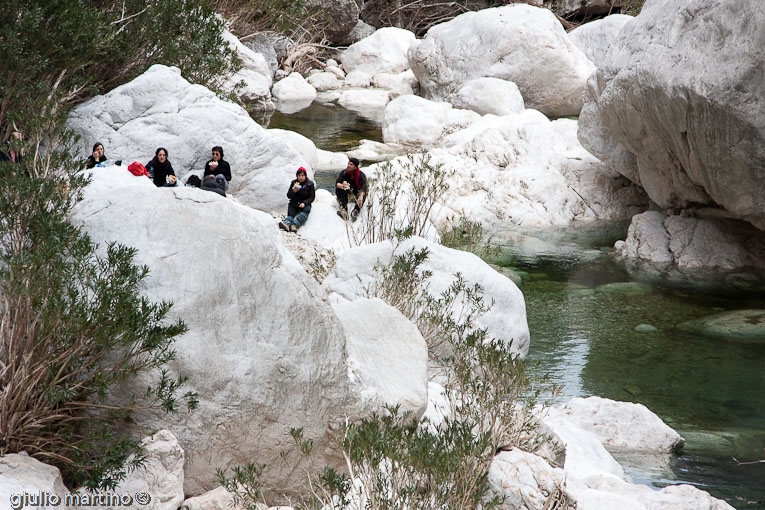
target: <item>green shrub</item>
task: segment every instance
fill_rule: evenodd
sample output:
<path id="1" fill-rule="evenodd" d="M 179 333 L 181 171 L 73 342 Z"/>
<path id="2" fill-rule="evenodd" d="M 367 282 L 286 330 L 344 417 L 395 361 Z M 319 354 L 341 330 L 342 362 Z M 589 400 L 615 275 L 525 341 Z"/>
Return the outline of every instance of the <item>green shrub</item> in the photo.
<path id="1" fill-rule="evenodd" d="M 123 478 L 126 470 L 142 462 L 140 453 L 125 467 L 126 458 L 137 448 L 136 442 L 115 432 L 114 423 L 127 419 L 132 411 L 151 407 L 174 413 L 184 406 L 192 410 L 196 405 L 196 393 L 178 394 L 184 378 L 171 379 L 163 367 L 174 358 L 173 339 L 187 329 L 181 321 L 169 322 L 170 302 L 153 303 L 139 294 L 149 268 L 134 264 L 136 250 L 112 243 L 101 256 L 87 234 L 68 220 L 88 180 L 75 172 L 82 163 L 71 158 L 64 143 L 59 149 L 25 153 L 21 163 L 0 162 L 0 431 L 0 455 L 25 451 L 40 460 L 60 467 L 68 484 L 112 488 Z M 110 398 L 114 388 L 144 373 L 156 374 L 157 380 L 141 394 L 118 400 Z M 65 142 L 67 138 L 59 133 L 56 139 Z M 31 146 L 22 142 L 17 149 Z"/>

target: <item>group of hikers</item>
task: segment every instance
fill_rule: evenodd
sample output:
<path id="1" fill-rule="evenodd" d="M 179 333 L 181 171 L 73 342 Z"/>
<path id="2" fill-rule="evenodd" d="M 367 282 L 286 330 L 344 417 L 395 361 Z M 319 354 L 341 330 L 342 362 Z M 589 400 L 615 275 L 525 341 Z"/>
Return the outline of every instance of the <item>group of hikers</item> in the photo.
<path id="1" fill-rule="evenodd" d="M 341 218 L 356 221 L 364 204 L 368 192 L 366 175 L 360 169 L 360 161 L 356 158 L 350 158 L 346 168 L 338 174 L 335 184 L 335 192 L 339 208 L 338 214 Z M 308 178 L 306 168 L 300 167 L 296 173 L 296 178 L 291 181 L 287 191 L 288 205 L 286 217 L 278 223 L 280 228 L 289 232 L 296 232 L 307 221 L 315 195 L 315 184 Z M 223 158 L 224 154 L 222 146 L 213 146 L 211 159 L 206 162 L 202 179 L 192 174 L 187 180 L 185 185 L 216 193 L 225 197 L 232 177 L 230 164 Z M 136 163 L 129 165 L 129 170 L 136 175 L 149 175 L 156 187 L 178 187 L 178 180 L 168 157 L 167 149 L 160 147 L 156 149 L 154 158 L 143 167 Z M 86 164 L 88 169 L 98 166 L 105 166 L 111 163 L 105 155 L 103 143 L 96 142 Z M 353 206 L 349 216 L 348 203 L 352 198 Z M 113 161 L 119 165 L 122 161 Z"/>

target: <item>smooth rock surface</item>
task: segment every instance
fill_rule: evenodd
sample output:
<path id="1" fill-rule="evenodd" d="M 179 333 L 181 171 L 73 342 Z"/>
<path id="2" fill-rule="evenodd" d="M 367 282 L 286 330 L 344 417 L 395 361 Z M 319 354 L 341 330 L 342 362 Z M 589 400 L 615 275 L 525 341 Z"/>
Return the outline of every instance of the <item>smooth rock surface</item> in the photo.
<path id="1" fill-rule="evenodd" d="M 409 95 L 414 94 L 417 88 L 417 80 L 410 68 L 409 69 L 401 73 L 395 74 L 385 72 L 375 74 L 372 79 L 372 85 L 377 88 L 384 89 L 390 91 L 390 97 L 393 98 L 403 95 Z"/>
<path id="2" fill-rule="evenodd" d="M 340 105 L 348 109 L 363 111 L 369 110 L 382 111 L 390 100 L 390 93 L 386 90 L 369 89 L 367 90 L 347 90 L 343 91 L 338 101 Z"/>
<path id="3" fill-rule="evenodd" d="M 490 114 L 500 116 L 520 113 L 524 111 L 524 102 L 520 92 L 515 83 L 497 78 L 486 77 L 471 80 L 465 83 L 454 96 L 451 104 L 456 108 L 473 110 L 481 115 Z"/>
<path id="4" fill-rule="evenodd" d="M 288 76 L 274 84 L 272 90 L 273 97 L 280 101 L 287 102 L 291 102 L 312 100 L 316 98 L 316 89 L 297 72 L 291 72 Z"/>
<path id="5" fill-rule="evenodd" d="M 765 82 L 762 78 L 762 49 L 765 45 L 765 3 L 758 0 L 731 2 L 704 0 L 680 5 L 670 0 L 655 0 L 646 4 L 638 17 L 623 27 L 597 72 L 588 82 L 587 101 L 580 118 L 580 138 L 586 148 L 635 182 L 640 182 L 652 200 L 663 208 L 682 208 L 707 204 L 721 206 L 734 216 L 765 230 L 765 114 Z"/>
<path id="6" fill-rule="evenodd" d="M 425 147 L 434 146 L 445 134 L 468 126 L 480 118 L 478 114 L 469 110 L 454 109 L 449 103 L 431 101 L 415 95 L 405 95 L 392 100 L 385 109 L 382 130 L 385 143 Z"/>
<path id="7" fill-rule="evenodd" d="M 263 482 L 276 491 L 292 491 L 302 470 L 282 465 L 279 454 L 292 442 L 285 432 L 290 427 L 304 427 L 306 436 L 314 439 L 321 456 L 332 454 L 324 446 L 333 425 L 339 423 L 344 415 L 355 415 L 354 393 L 347 379 L 344 337 L 337 318 L 315 281 L 284 247 L 272 217 L 211 193 L 191 188 L 155 188 L 147 178 L 133 176 L 122 167 L 106 167 L 93 173 L 94 179 L 72 216 L 101 247 L 113 240 L 138 248 L 136 263 L 148 265 L 152 272 L 141 289 L 148 299 L 174 301 L 171 318 L 182 318 L 190 330 L 173 343 L 178 357 L 168 365 L 171 378 L 181 373 L 189 377 L 185 389 L 199 392 L 199 408 L 194 412 L 169 416 L 161 412 L 137 412 L 134 416 L 137 429 L 171 429 L 186 454 L 185 493 L 190 497 L 214 488 L 214 471 L 256 460 L 270 465 Z M 216 260 L 201 271 L 188 270 L 207 260 Z M 135 391 L 145 392 L 146 381 L 138 380 Z M 284 188 L 280 193 L 283 206 L 286 201 Z"/>
<path id="8" fill-rule="evenodd" d="M 353 44 L 340 54 L 340 60 L 346 73 L 357 71 L 362 71 L 372 76 L 378 73 L 391 73 L 395 74 L 403 72 L 410 67 L 407 57 L 407 51 L 411 43 L 415 42 L 415 35 L 410 31 L 394 27 L 385 27 L 376 31 L 371 35 Z"/>
<path id="9" fill-rule="evenodd" d="M 550 116 L 579 115 L 584 99 L 585 82 L 595 68 L 584 54 L 570 42 L 562 26 L 550 10 L 517 4 L 473 12 L 467 12 L 448 22 L 437 25 L 428 30 L 426 37 L 411 45 L 408 52 L 409 63 L 420 84 L 421 90 L 428 99 L 451 101 L 453 97 L 466 82 L 479 77 L 495 77 L 516 83 L 522 94 L 527 108 L 535 108 Z"/>
<path id="10" fill-rule="evenodd" d="M 726 219 L 698 218 L 674 215 L 668 216 L 660 211 L 648 211 L 633 218 L 625 241 L 617 241 L 614 247 L 614 255 L 627 260 L 640 261 L 662 265 L 671 265 L 681 269 L 720 269 L 727 270 L 750 267 L 765 268 L 765 234 L 750 225 L 740 221 Z"/>
<path id="11" fill-rule="evenodd" d="M 600 67 L 605 61 L 607 53 L 611 45 L 616 39 L 619 33 L 624 26 L 635 17 L 622 14 L 613 14 L 603 18 L 592 21 L 579 26 L 568 33 L 569 38 L 574 45 L 581 50 L 596 67 Z"/>
<path id="12" fill-rule="evenodd" d="M 318 149 L 312 140 L 294 131 L 273 128 L 268 130 L 269 134 L 277 138 L 299 153 L 303 160 L 307 162 L 310 167 L 307 167 L 308 173 L 308 177 L 311 178 L 311 169 L 315 169 L 318 163 L 319 159 Z M 286 181 L 283 185 L 286 189 L 290 181 Z M 296 166 L 293 170 L 293 174 L 300 166 Z"/>
<path id="13" fill-rule="evenodd" d="M 371 84 L 372 77 L 369 73 L 361 71 L 352 71 L 347 73 L 345 78 L 344 85 L 347 87 L 356 87 L 360 88 L 369 87 Z"/>
<path id="14" fill-rule="evenodd" d="M 357 299 L 357 300 L 333 304 L 333 308 L 341 322 L 347 339 L 346 347 L 349 378 L 354 386 L 360 392 L 362 405 L 368 414 L 385 412 L 385 406 L 399 406 L 402 413 L 411 412 L 414 419 L 419 419 L 428 405 L 428 348 L 417 327 L 397 310 L 379 299 Z"/>
<path id="15" fill-rule="evenodd" d="M 475 254 L 448 248 L 415 236 L 403 242 L 394 251 L 393 244 L 388 241 L 357 247 L 341 254 L 333 271 L 323 284 L 328 291 L 337 293 L 346 299 L 355 300 L 365 296 L 365 291 L 378 276 L 374 269 L 376 262 L 388 263 L 395 254 L 401 254 L 412 248 L 419 250 L 426 247 L 430 253 L 419 269 L 432 271 L 428 292 L 436 297 L 453 283 L 456 273 L 460 272 L 468 287 L 477 283 L 482 286 L 484 303 L 494 302 L 494 307 L 476 321 L 477 326 L 486 328 L 489 336 L 508 342 L 512 341 L 512 350 L 524 357 L 528 350 L 529 337 L 525 306 L 522 293 L 512 281 L 492 269 Z"/>
<path id="16" fill-rule="evenodd" d="M 549 417 L 564 417 L 583 429 L 594 433 L 606 449 L 612 453 L 649 452 L 670 453 L 681 447 L 684 442 L 682 437 L 642 404 L 615 401 L 595 396 L 584 398 L 574 398 L 561 407 L 549 408 Z"/>
<path id="17" fill-rule="evenodd" d="M 157 147 L 165 147 L 177 176 L 182 179 L 189 172 L 202 170 L 210 155 L 211 147 L 218 145 L 223 147 L 226 160 L 231 164 L 232 176 L 229 193 L 248 206 L 268 211 L 282 208 L 285 183 L 291 180 L 297 167 L 310 165 L 296 152 L 258 125 L 241 106 L 219 99 L 214 93 L 199 85 L 192 85 L 182 78 L 178 69 L 155 64 L 142 75 L 102 96 L 97 96 L 73 109 L 66 124 L 80 136 L 80 154 L 88 155 L 95 140 L 103 143 L 108 157 L 123 160 L 125 166 L 135 160 L 143 164 L 151 160 Z"/>
<path id="18" fill-rule="evenodd" d="M 58 468 L 43 463 L 25 454 L 9 454 L 0 457 L 0 499 L 7 508 L 11 508 L 12 498 L 19 498 L 17 508 L 22 508 L 24 493 L 32 495 L 39 495 L 42 491 L 50 496 L 57 496 L 61 501 L 59 508 L 66 510 L 73 508 L 63 504 L 66 496 L 69 492 L 65 486 Z M 23 508 L 29 508 L 36 509 L 45 507 L 24 505 Z"/>
<path id="19" fill-rule="evenodd" d="M 335 73 L 329 72 L 319 72 L 308 77 L 306 81 L 317 91 L 334 90 L 342 87 L 343 81 Z"/>

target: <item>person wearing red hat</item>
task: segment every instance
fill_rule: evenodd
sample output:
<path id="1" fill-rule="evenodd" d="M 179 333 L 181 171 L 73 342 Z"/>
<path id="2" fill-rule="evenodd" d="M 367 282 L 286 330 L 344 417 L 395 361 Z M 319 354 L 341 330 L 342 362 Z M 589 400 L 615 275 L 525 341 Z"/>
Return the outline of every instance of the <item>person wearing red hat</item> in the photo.
<path id="1" fill-rule="evenodd" d="M 287 216 L 279 223 L 279 227 L 286 231 L 297 232 L 300 227 L 306 222 L 311 209 L 311 205 L 315 198 L 315 186 L 313 182 L 307 178 L 307 172 L 304 167 L 300 167 L 296 173 L 296 179 L 292 180 L 288 189 L 287 196 L 289 200 Z"/>

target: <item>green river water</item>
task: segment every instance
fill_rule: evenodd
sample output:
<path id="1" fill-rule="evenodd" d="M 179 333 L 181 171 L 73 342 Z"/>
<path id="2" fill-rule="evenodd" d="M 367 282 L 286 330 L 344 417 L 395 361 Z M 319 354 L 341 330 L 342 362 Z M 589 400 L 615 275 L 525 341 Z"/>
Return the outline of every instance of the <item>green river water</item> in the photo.
<path id="1" fill-rule="evenodd" d="M 531 340 L 528 360 L 564 388 L 563 401 L 573 397 L 595 395 L 611 399 L 643 403 L 687 439 L 679 455 L 617 457 L 634 481 L 656 487 L 679 483 L 691 483 L 741 509 L 765 509 L 765 463 L 753 462 L 765 458 L 765 343 L 741 343 L 701 337 L 677 330 L 678 323 L 722 311 L 750 308 L 765 309 L 765 287 L 760 276 L 708 274 L 688 275 L 680 282 L 645 271 L 631 271 L 608 255 L 615 240 L 625 239 L 628 223 L 608 223 L 557 231 L 519 232 L 514 226 L 491 232 L 492 254 L 485 259 L 521 272 Z M 313 140 L 320 149 L 338 151 L 350 149 L 362 138 L 381 140 L 379 124 L 336 106 L 316 104 L 293 115 L 273 114 L 266 127 L 295 130 Z M 638 333 L 634 328 L 641 323 L 656 327 L 656 332 Z M 334 181 L 332 175 L 316 175 L 320 188 L 325 180 Z"/>

